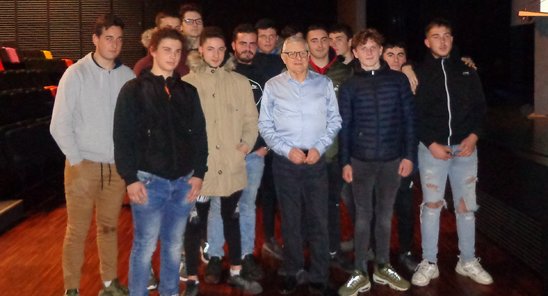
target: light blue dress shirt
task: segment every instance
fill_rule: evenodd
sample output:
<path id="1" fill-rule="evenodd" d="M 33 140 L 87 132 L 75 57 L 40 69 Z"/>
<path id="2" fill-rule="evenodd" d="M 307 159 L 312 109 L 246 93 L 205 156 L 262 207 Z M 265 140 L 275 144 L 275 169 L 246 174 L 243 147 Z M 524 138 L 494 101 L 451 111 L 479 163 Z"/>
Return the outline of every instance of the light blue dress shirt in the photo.
<path id="1" fill-rule="evenodd" d="M 323 155 L 341 128 L 341 118 L 339 113 L 337 100 L 331 80 L 325 76 L 308 70 L 307 77 L 302 83 L 293 79 L 288 72 L 275 76 L 266 83 L 263 94 L 259 119 L 259 131 L 269 147 L 277 154 L 288 157 L 291 148 L 310 149 L 315 148 Z"/>

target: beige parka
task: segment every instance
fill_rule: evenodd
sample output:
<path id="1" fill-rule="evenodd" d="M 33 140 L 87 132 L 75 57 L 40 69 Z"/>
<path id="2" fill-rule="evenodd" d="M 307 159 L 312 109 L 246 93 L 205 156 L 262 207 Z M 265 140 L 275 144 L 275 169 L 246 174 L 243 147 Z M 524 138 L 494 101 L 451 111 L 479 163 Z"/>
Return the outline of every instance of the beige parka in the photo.
<path id="1" fill-rule="evenodd" d="M 207 162 L 208 168 L 200 195 L 211 196 L 229 196 L 235 192 L 244 189 L 247 183 L 245 155 L 236 148 L 241 144 L 247 144 L 251 150 L 258 136 L 258 114 L 251 87 L 247 78 L 233 71 L 235 67 L 235 60 L 231 56 L 223 66 L 216 68 L 209 67 L 202 59 L 197 51 L 191 51 L 187 58 L 187 63 L 191 72 L 181 79 L 193 85 L 197 89 L 206 121 L 206 127 L 209 153 Z"/>

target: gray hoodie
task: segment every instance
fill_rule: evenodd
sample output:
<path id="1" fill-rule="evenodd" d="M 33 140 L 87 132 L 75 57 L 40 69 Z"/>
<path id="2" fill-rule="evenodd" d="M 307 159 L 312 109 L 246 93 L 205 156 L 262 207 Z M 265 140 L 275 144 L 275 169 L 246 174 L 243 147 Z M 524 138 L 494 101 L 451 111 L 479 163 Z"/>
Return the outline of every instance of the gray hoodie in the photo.
<path id="1" fill-rule="evenodd" d="M 114 163 L 113 124 L 114 111 L 118 95 L 121 88 L 127 81 L 135 77 L 132 70 L 124 64 L 109 70 L 100 67 L 92 58 L 92 53 L 90 53 L 66 70 L 59 83 L 53 111 L 50 129 L 51 134 L 71 165 L 79 164 L 83 159 L 105 163 Z"/>

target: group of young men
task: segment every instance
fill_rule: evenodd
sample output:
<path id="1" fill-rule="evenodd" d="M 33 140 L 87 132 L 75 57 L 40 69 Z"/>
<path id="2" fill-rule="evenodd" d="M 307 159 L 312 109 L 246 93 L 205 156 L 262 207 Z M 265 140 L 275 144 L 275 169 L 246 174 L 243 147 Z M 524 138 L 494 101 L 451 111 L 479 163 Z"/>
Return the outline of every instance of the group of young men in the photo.
<path id="1" fill-rule="evenodd" d="M 229 275 L 226 282 L 250 294 L 262 293 L 263 270 L 255 259 L 256 201 L 259 190 L 263 214 L 264 250 L 282 260 L 279 293 L 290 294 L 306 282 L 311 295 L 333 294 L 329 284 L 329 268 L 350 274 L 346 283 L 338 289 L 338 295 L 355 295 L 370 289 L 368 261 L 373 261 L 373 281 L 404 292 L 412 285 L 424 286 L 439 276 L 437 262 L 440 210 L 447 205 L 444 198 L 447 176 L 452 186 L 460 254 L 455 271 L 483 285 L 493 281 L 475 255 L 475 230 L 477 149 L 485 103 L 478 75 L 452 52 L 452 26 L 438 18 L 425 27 L 425 45 L 430 49 L 424 61 L 401 70 L 407 62 L 405 45 L 385 42 L 378 30 L 364 29 L 354 35 L 348 26 L 338 24 L 329 29 L 318 25 L 310 26 L 305 34 L 288 36 L 281 44 L 273 21 L 262 19 L 256 25 L 240 24 L 233 31 L 231 46 L 234 55 L 228 55 L 228 44 L 221 28 L 204 27 L 201 10 L 192 5 L 184 5 L 179 14 L 158 13 L 155 28 L 142 36 L 148 55 L 138 62 L 132 71 L 117 60 L 122 47 L 124 23 L 111 13 L 98 18 L 92 38 L 96 49 L 67 70 L 60 81 L 51 123 L 51 133 L 66 157 L 65 184 L 68 220 L 63 250 L 64 295 L 78 295 L 87 233 L 95 209 L 102 287 L 99 296 L 148 295 L 148 289 L 157 287 L 160 295 L 179 295 L 179 279 L 186 282 L 183 295 L 199 294 L 198 266 L 201 246 L 208 263 L 203 279 L 212 285 L 221 282 L 225 239 L 228 246 Z M 125 192 L 130 198 L 134 229 L 129 271 L 129 290 L 117 281 L 117 222 Z M 413 228 L 412 189 L 413 171 L 420 171 L 423 199 L 421 207 L 422 262 L 412 255 Z M 354 224 L 354 259 L 351 263 L 341 247 L 340 204 L 342 198 Z M 398 218 L 399 264 L 413 273 L 411 283 L 401 276 L 390 263 L 391 221 L 394 207 Z M 159 285 L 150 263 L 159 239 L 161 245 Z M 274 236 L 274 216 L 279 207 L 283 249 Z M 304 247 L 310 250 L 310 266 L 305 266 Z"/>

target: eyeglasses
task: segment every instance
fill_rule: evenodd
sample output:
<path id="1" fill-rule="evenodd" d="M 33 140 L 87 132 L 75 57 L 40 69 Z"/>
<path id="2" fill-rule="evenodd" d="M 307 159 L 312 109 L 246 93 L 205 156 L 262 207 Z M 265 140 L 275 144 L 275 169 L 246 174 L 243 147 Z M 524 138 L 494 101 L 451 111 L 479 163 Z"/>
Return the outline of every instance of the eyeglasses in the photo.
<path id="1" fill-rule="evenodd" d="M 183 22 L 188 25 L 196 24 L 197 25 L 201 25 L 203 24 L 203 20 L 200 18 L 196 19 L 192 19 L 187 18 L 183 19 Z"/>
<path id="2" fill-rule="evenodd" d="M 304 50 L 306 51 L 300 51 L 286 52 L 282 52 L 283 54 L 287 54 L 288 57 L 292 59 L 294 59 L 298 56 L 303 59 L 308 57 L 308 51 Z"/>

